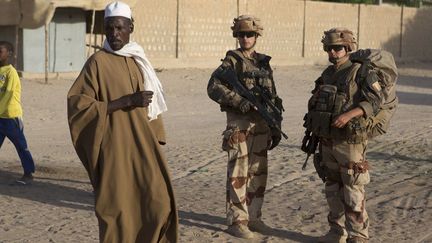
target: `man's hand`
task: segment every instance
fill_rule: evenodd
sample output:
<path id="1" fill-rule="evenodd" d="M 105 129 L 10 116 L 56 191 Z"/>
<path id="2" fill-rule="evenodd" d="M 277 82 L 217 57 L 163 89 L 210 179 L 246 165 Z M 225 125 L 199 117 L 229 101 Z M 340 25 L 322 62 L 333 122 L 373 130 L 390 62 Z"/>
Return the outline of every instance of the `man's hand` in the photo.
<path id="1" fill-rule="evenodd" d="M 123 96 L 118 99 L 109 102 L 107 111 L 109 115 L 115 111 L 122 109 L 132 109 L 136 107 L 146 107 L 152 102 L 152 98 L 153 92 L 151 91 L 141 91 L 128 95 Z"/>
<path id="2" fill-rule="evenodd" d="M 244 99 L 240 102 L 239 107 L 240 111 L 244 114 L 248 112 L 253 106 L 253 104 L 249 101 L 245 99 Z"/>
<path id="3" fill-rule="evenodd" d="M 336 118 L 332 123 L 332 126 L 338 128 L 343 128 L 352 118 L 357 117 L 364 115 L 364 113 L 363 109 L 357 107 L 347 112 L 343 113 L 337 117 Z"/>
<path id="4" fill-rule="evenodd" d="M 344 113 L 340 115 L 333 121 L 332 126 L 338 128 L 343 128 L 352 118 L 349 114 L 345 113 Z"/>
<path id="5" fill-rule="evenodd" d="M 139 91 L 137 92 L 132 94 L 128 96 L 130 100 L 130 105 L 133 107 L 147 107 L 152 101 L 153 92 L 151 91 Z"/>

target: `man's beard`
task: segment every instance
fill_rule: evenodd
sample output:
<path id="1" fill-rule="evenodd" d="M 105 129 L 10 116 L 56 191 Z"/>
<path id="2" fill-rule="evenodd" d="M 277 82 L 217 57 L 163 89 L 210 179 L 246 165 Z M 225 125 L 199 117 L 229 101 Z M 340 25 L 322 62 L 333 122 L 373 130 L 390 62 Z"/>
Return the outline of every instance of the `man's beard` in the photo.
<path id="1" fill-rule="evenodd" d="M 328 59 L 331 63 L 336 64 L 338 63 L 339 60 L 340 62 L 341 58 L 337 57 L 329 57 L 329 59 Z"/>

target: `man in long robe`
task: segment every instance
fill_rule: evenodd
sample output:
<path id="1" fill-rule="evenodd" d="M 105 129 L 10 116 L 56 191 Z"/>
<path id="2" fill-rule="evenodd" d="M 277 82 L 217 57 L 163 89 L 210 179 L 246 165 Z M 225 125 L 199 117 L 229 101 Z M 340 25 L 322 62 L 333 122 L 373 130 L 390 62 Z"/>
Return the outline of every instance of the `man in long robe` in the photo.
<path id="1" fill-rule="evenodd" d="M 129 6 L 120 2 L 115 2 L 108 5 L 105 11 L 105 20 L 106 42 L 103 49 L 89 58 L 68 94 L 68 118 L 73 145 L 88 173 L 95 192 L 95 209 L 99 224 L 100 242 L 176 242 L 178 225 L 177 215 L 174 196 L 166 161 L 162 153 L 160 145 L 165 143 L 165 136 L 160 114 L 157 110 L 166 111 L 160 84 L 155 75 L 141 48 L 141 55 L 124 55 L 125 51 L 130 53 L 130 46 L 137 47 L 136 43 L 129 42 L 130 35 L 134 30 Z M 146 89 L 152 81 L 153 90 Z"/>

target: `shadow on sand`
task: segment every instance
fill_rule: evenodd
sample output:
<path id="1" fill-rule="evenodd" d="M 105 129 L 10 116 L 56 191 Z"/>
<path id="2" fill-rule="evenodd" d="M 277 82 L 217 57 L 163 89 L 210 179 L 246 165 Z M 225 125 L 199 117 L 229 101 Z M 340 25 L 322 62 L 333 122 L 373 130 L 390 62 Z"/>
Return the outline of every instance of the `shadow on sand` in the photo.
<path id="1" fill-rule="evenodd" d="M 180 218 L 179 223 L 186 226 L 196 227 L 201 228 L 205 228 L 209 230 L 216 231 L 225 232 L 226 228 L 225 223 L 226 225 L 226 219 L 222 217 L 207 214 L 203 213 L 187 212 L 180 210 L 178 213 Z M 296 242 L 317 242 L 317 237 L 305 235 L 301 233 L 288 230 L 280 229 L 273 228 L 271 232 L 265 235 L 268 236 L 272 236 Z"/>
<path id="2" fill-rule="evenodd" d="M 399 91 L 398 90 L 397 95 L 399 99 L 399 103 L 403 104 L 418 105 L 423 105 L 432 106 L 432 94 L 413 93 L 411 92 L 402 92 Z"/>
<path id="3" fill-rule="evenodd" d="M 57 179 L 46 177 L 35 177 L 33 184 L 24 186 L 16 184 L 15 180 L 21 176 L 21 174 L 0 169 L 0 196 L 5 196 L 25 199 L 34 201 L 59 207 L 64 207 L 82 210 L 94 210 L 94 201 L 93 192 L 57 184 L 60 183 L 74 183 L 81 184 L 85 182 L 66 179 Z M 222 217 L 202 213 L 188 212 L 179 210 L 179 223 L 186 226 L 204 228 L 212 231 L 225 232 L 226 227 L 225 224 L 226 220 Z M 296 232 L 287 230 L 274 228 L 267 236 L 272 236 L 297 242 L 316 242 L 316 237 L 309 236 Z"/>
<path id="4" fill-rule="evenodd" d="M 93 210 L 94 201 L 92 192 L 65 186 L 59 184 L 59 182 L 78 183 L 82 183 L 84 182 L 65 179 L 58 179 L 39 177 L 36 176 L 34 182 L 30 185 L 20 185 L 14 182 L 18 178 L 20 178 L 21 174 L 13 172 L 5 171 L 0 169 L 0 195 L 25 199 L 53 205 L 53 206 L 64 207 L 83 210 Z"/>
<path id="5" fill-rule="evenodd" d="M 396 86 L 407 86 L 421 88 L 432 89 L 432 78 L 428 77 L 414 76 L 400 75 L 398 78 Z"/>

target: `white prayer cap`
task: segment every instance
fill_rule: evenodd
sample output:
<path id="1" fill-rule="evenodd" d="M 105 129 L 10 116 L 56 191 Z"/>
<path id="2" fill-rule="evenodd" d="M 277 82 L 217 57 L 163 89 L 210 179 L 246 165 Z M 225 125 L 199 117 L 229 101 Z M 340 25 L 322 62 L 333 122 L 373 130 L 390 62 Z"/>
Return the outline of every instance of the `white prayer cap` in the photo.
<path id="1" fill-rule="evenodd" d="M 131 10 L 129 6 L 125 3 L 119 1 L 115 1 L 107 5 L 105 9 L 105 13 L 104 18 L 111 17 L 121 16 L 126 18 L 131 19 Z"/>

